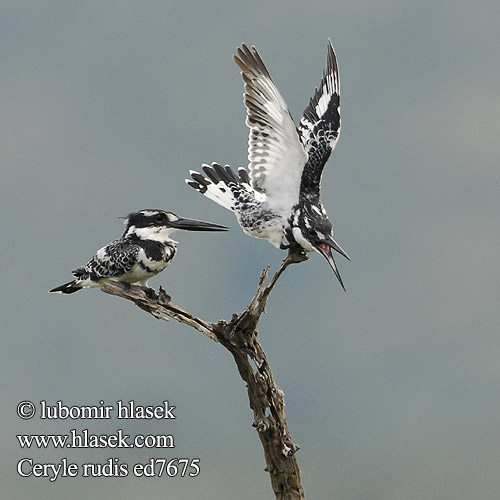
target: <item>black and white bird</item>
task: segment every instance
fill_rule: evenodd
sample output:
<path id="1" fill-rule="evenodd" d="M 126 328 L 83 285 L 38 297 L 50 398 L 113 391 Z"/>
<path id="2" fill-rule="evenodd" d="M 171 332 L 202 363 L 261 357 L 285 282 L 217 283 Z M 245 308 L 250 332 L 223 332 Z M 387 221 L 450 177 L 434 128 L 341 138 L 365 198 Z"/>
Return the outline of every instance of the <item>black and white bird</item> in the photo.
<path id="1" fill-rule="evenodd" d="M 228 164 L 223 167 L 216 163 L 202 165 L 203 175 L 195 171 L 190 171 L 191 179 L 186 179 L 187 184 L 217 203 L 234 212 L 241 227 L 246 234 L 267 240 L 276 247 L 300 253 L 317 251 L 327 259 L 343 289 L 344 285 L 332 254 L 332 249 L 349 259 L 348 255 L 333 239 L 332 225 L 320 200 L 320 182 L 323 169 L 338 140 L 340 129 L 340 102 L 338 68 L 334 49 L 329 39 L 328 47 L 327 66 L 320 84 L 305 110 L 297 129 L 282 97 L 255 47 L 249 48 L 243 43 L 233 58 L 241 70 L 244 83 L 244 103 L 247 112 L 246 123 L 250 130 L 248 144 L 248 171 L 241 166 L 235 173 Z"/>
<path id="2" fill-rule="evenodd" d="M 176 230 L 205 231 L 226 231 L 227 227 L 197 220 L 182 218 L 171 212 L 160 210 L 147 209 L 132 213 L 122 219 L 127 226 L 122 237 L 111 242 L 97 251 L 87 264 L 73 271 L 74 280 L 50 290 L 55 293 L 70 294 L 87 287 L 101 287 L 108 279 L 147 287 L 149 279 L 164 270 L 175 256 L 178 243 L 169 237 Z"/>

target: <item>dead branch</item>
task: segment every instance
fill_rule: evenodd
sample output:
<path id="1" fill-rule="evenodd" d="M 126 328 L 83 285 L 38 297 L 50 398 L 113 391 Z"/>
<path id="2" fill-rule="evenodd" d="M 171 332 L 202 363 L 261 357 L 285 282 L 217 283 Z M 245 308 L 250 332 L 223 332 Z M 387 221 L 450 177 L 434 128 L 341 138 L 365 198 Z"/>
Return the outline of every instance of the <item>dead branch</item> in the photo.
<path id="1" fill-rule="evenodd" d="M 301 500 L 305 498 L 300 479 L 300 471 L 295 455 L 299 447 L 293 443 L 288 428 L 285 415 L 284 391 L 276 385 L 266 354 L 257 339 L 257 325 L 261 316 L 265 309 L 269 296 L 281 275 L 290 264 L 300 262 L 307 259 L 307 255 L 290 252 L 269 284 L 265 286 L 269 273 L 269 266 L 262 272 L 256 292 L 249 305 L 240 315 L 234 314 L 230 321 L 221 320 L 216 323 L 210 323 L 196 317 L 172 303 L 171 298 L 161 287 L 157 295 L 152 289 L 110 281 L 100 288 L 106 293 L 118 296 L 129 300 L 158 319 L 167 320 L 171 318 L 194 328 L 209 338 L 221 344 L 232 354 L 237 366 L 239 374 L 246 384 L 250 406 L 254 414 L 253 425 L 256 429 L 264 449 L 266 468 L 270 475 L 272 486 L 277 500 Z"/>

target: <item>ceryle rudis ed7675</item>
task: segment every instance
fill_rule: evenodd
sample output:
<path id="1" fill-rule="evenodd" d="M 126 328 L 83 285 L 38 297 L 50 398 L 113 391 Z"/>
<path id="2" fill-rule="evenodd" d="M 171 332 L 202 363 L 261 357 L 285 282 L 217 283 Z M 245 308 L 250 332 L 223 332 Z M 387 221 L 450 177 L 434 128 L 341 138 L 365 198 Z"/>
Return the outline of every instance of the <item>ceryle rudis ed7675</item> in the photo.
<path id="1" fill-rule="evenodd" d="M 241 70 L 244 83 L 244 102 L 247 112 L 246 124 L 249 128 L 248 152 L 249 172 L 241 166 L 236 174 L 228 164 L 224 167 L 216 163 L 201 166 L 205 175 L 190 170 L 191 178 L 186 180 L 189 185 L 220 205 L 234 212 L 240 225 L 246 234 L 268 240 L 275 246 L 282 249 L 289 248 L 293 252 L 319 252 L 327 259 L 341 285 L 345 289 L 332 254 L 332 249 L 349 259 L 348 255 L 333 239 L 332 225 L 320 200 L 320 182 L 323 168 L 337 142 L 340 130 L 340 102 L 338 68 L 333 46 L 329 40 L 328 46 L 327 67 L 320 83 L 304 112 L 297 129 L 284 101 L 255 47 L 249 49 L 244 43 L 233 58 Z"/>
<path id="2" fill-rule="evenodd" d="M 105 281 L 110 279 L 146 287 L 149 279 L 164 270 L 175 256 L 177 243 L 170 238 L 170 234 L 178 230 L 209 231 L 223 231 L 229 229 L 224 226 L 180 217 L 168 211 L 147 209 L 132 213 L 122 219 L 127 226 L 122 237 L 111 242 L 97 251 L 86 265 L 73 271 L 74 280 L 53 289 L 49 292 L 70 294 L 86 287 L 97 287 L 102 285 Z"/>

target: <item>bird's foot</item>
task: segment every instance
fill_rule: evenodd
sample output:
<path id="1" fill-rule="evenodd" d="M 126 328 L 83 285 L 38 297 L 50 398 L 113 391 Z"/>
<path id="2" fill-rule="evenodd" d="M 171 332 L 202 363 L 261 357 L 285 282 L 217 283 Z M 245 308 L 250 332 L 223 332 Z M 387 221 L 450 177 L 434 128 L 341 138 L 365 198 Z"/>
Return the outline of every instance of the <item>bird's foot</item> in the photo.
<path id="1" fill-rule="evenodd" d="M 158 297 L 158 296 L 153 288 L 147 287 L 145 287 L 144 290 L 145 295 L 150 299 L 152 300 L 156 300 Z"/>
<path id="2" fill-rule="evenodd" d="M 285 259 L 287 260 L 289 264 L 296 263 L 300 263 L 305 261 L 309 258 L 306 252 L 300 247 L 294 247 L 290 246 L 287 258 Z"/>
<path id="3" fill-rule="evenodd" d="M 161 285 L 160 285 L 158 297 L 158 300 L 164 303 L 167 303 L 171 301 L 171 296 L 165 292 Z"/>

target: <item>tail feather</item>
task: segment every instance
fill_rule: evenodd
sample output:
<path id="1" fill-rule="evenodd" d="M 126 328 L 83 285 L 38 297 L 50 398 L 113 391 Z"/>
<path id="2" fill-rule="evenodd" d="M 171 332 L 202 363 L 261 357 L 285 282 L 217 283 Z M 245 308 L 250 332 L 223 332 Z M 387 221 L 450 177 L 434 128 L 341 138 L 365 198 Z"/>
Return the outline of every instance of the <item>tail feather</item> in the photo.
<path id="1" fill-rule="evenodd" d="M 249 185 L 251 185 L 251 179 L 250 181 L 249 175 L 246 169 L 242 167 L 239 167 L 238 170 L 239 179 L 241 183 L 245 183 Z"/>
<path id="2" fill-rule="evenodd" d="M 74 293 L 82 289 L 82 287 L 76 285 L 77 282 L 78 281 L 74 280 L 49 290 L 49 293 L 53 293 L 70 294 Z"/>
<path id="3" fill-rule="evenodd" d="M 213 201 L 227 209 L 234 211 L 235 200 L 233 191 L 231 187 L 233 187 L 241 182 L 229 166 L 223 167 L 215 162 L 211 166 L 207 165 L 201 166 L 206 177 L 195 171 L 190 171 L 191 179 L 186 179 L 186 183 Z"/>
<path id="4" fill-rule="evenodd" d="M 239 184 L 239 180 L 230 166 L 228 164 L 223 168 L 220 164 L 213 163 L 212 166 L 216 173 L 218 177 L 218 179 L 227 185 L 231 184 L 229 183 Z M 202 166 L 203 170 L 206 172 L 211 170 L 211 168 L 207 166 Z"/>
<path id="5" fill-rule="evenodd" d="M 202 164 L 202 169 L 208 178 L 213 184 L 217 184 L 221 181 L 220 177 L 216 175 L 217 170 L 216 167 L 220 167 L 220 165 L 216 164 L 212 164 L 212 166 L 209 166 L 205 164 L 203 166 Z"/>
<path id="6" fill-rule="evenodd" d="M 253 184 L 254 179 L 245 168 L 241 167 L 236 172 L 228 164 L 224 167 L 217 163 L 209 165 L 203 164 L 202 169 L 205 175 L 190 170 L 191 179 L 186 179 L 186 183 L 208 198 L 234 213 L 245 234 L 255 237 L 269 240 L 271 244 L 279 248 L 283 243 L 284 236 L 283 231 L 286 226 L 288 214 L 284 218 L 281 213 L 276 213 L 269 209 L 266 194 L 263 190 Z"/>

